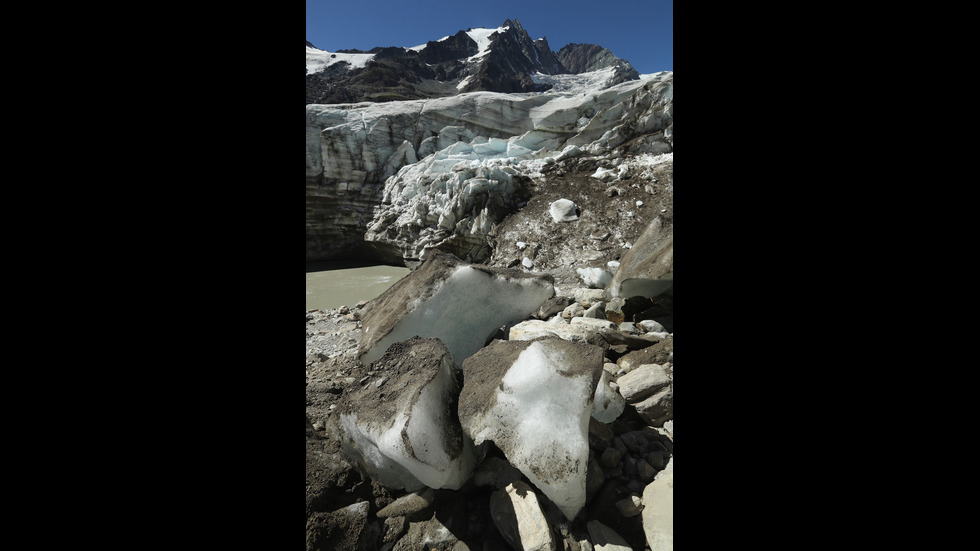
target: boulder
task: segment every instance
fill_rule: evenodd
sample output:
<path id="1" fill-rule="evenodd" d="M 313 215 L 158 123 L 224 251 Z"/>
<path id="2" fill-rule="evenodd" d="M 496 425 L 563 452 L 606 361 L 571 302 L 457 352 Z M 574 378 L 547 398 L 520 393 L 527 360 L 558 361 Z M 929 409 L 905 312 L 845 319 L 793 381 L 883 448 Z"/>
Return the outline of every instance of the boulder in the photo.
<path id="1" fill-rule="evenodd" d="M 532 488 L 522 481 L 516 481 L 507 485 L 504 489 L 496 491 L 491 495 L 490 507 L 492 520 L 503 537 L 514 549 L 529 551 L 555 551 L 556 543 L 536 495 Z"/>
<path id="2" fill-rule="evenodd" d="M 672 383 L 645 399 L 632 405 L 643 420 L 649 425 L 653 427 L 660 427 L 667 421 L 672 419 L 673 394 Z"/>
<path id="3" fill-rule="evenodd" d="M 508 337 L 509 341 L 530 341 L 545 337 L 555 337 L 572 342 L 587 343 L 603 347 L 607 344 L 596 327 L 584 324 L 578 324 L 552 323 L 539 320 L 529 320 L 518 323 L 509 329 Z"/>
<path id="4" fill-rule="evenodd" d="M 629 404 L 633 406 L 642 419 L 651 426 L 656 427 L 660 426 L 666 421 L 672 419 L 673 390 L 672 385 L 672 373 L 659 364 L 643 364 L 616 379 L 619 392 Z"/>
<path id="5" fill-rule="evenodd" d="M 603 349 L 597 346 L 554 338 L 532 341 L 495 341 L 463 362 L 465 385 L 460 395 L 458 411 L 463 430 L 478 446 L 490 440 L 502 451 L 512 465 L 516 467 L 558 507 L 568 520 L 574 519 L 585 504 L 589 441 L 588 432 L 596 389 L 603 371 Z"/>
<path id="6" fill-rule="evenodd" d="M 647 543 L 651 551 L 673 551 L 673 467 L 671 458 L 668 464 L 643 491 L 642 500 L 644 507 L 642 513 L 642 523 Z"/>
<path id="7" fill-rule="evenodd" d="M 672 220 L 659 216 L 654 218 L 629 250 L 620 261 L 620 265 L 606 289 L 609 298 L 620 297 L 624 298 L 638 296 L 653 297 L 666 293 L 672 294 L 673 267 L 672 262 Z"/>
<path id="8" fill-rule="evenodd" d="M 517 270 L 470 265 L 447 253 L 434 250 L 427 261 L 369 303 L 362 314 L 362 331 L 358 354 L 361 362 L 368 364 L 380 358 L 391 344 L 416 336 L 439 338 L 447 346 L 456 362 L 460 363 L 483 346 L 489 337 L 506 324 L 526 318 L 554 295 L 553 277 L 546 275 L 527 274 Z"/>
<path id="9" fill-rule="evenodd" d="M 370 366 L 376 375 L 345 392 L 337 402 L 342 445 L 346 455 L 373 478 L 386 487 L 412 491 L 423 487 L 457 489 L 469 478 L 479 459 L 469 440 L 464 437 L 455 408 L 461 387 L 461 373 L 447 347 L 436 338 L 413 337 L 409 340 L 393 344 L 381 358 Z"/>
<path id="10" fill-rule="evenodd" d="M 619 392 L 627 402 L 632 404 L 642 401 L 671 383 L 671 377 L 661 365 L 655 364 L 644 364 L 619 377 L 616 382 L 619 386 Z"/>

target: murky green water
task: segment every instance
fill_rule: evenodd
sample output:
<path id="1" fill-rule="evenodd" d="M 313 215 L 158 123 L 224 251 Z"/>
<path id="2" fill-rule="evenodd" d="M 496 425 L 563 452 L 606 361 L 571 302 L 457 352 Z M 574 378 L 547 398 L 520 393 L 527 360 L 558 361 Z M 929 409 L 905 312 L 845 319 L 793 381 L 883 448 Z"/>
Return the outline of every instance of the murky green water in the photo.
<path id="1" fill-rule="evenodd" d="M 410 272 L 408 268 L 351 261 L 332 261 L 308 265 L 306 277 L 306 310 L 317 309 L 337 308 L 344 305 L 352 307 L 359 301 L 373 299 Z"/>

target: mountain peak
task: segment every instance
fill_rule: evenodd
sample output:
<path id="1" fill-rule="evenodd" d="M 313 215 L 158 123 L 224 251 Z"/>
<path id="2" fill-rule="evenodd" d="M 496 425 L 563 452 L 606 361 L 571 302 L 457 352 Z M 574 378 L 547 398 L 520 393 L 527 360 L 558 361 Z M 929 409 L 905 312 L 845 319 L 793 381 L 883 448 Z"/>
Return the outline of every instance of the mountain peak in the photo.
<path id="1" fill-rule="evenodd" d="M 569 74 L 577 74 L 616 67 L 616 75 L 606 86 L 638 78 L 638 74 L 627 62 L 616 57 L 609 50 L 596 45 L 570 43 L 557 53 L 551 50 L 546 37 L 534 41 L 519 20 L 509 18 L 498 28 L 472 28 L 410 48 L 401 47 L 375 48 L 371 50 L 338 50 L 334 52 L 307 51 L 307 103 L 350 103 L 364 101 L 372 102 L 441 97 L 476 91 L 513 92 L 542 92 L 554 86 L 555 79 L 542 77 Z"/>

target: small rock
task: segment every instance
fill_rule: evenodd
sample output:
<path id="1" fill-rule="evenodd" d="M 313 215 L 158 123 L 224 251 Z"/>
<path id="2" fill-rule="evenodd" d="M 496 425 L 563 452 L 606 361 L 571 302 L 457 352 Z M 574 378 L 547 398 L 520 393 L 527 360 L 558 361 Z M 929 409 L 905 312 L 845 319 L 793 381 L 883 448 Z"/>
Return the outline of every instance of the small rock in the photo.
<path id="1" fill-rule="evenodd" d="M 638 366 L 617 379 L 622 396 L 631 404 L 639 402 L 670 384 L 671 380 L 665 369 L 661 365 L 652 363 Z M 620 362 L 621 367 L 629 367 Z"/>
<path id="2" fill-rule="evenodd" d="M 522 481 L 515 481 L 502 490 L 498 490 L 491 494 L 490 506 L 492 519 L 500 533 L 514 549 L 523 549 L 529 551 L 554 551 L 556 547 L 553 535 L 535 493 L 530 486 Z"/>
<path id="3" fill-rule="evenodd" d="M 639 514 L 642 510 L 642 500 L 637 496 L 633 495 L 616 502 L 615 505 L 620 514 L 626 518 L 630 518 Z"/>
<path id="4" fill-rule="evenodd" d="M 393 516 L 384 519 L 383 543 L 388 543 L 396 541 L 400 535 L 404 532 L 406 524 L 406 520 L 404 516 Z"/>
<path id="5" fill-rule="evenodd" d="M 637 328 L 633 322 L 623 322 L 618 325 L 619 331 L 624 333 L 637 335 L 642 332 Z"/>
<path id="6" fill-rule="evenodd" d="M 530 269 L 534 266 L 533 262 L 530 258 L 526 257 L 525 256 L 522 260 L 522 264 L 525 268 Z"/>
<path id="7" fill-rule="evenodd" d="M 595 303 L 587 309 L 585 311 L 581 317 L 605 320 L 605 303 L 601 301 Z"/>
<path id="8" fill-rule="evenodd" d="M 586 310 L 581 303 L 575 302 L 562 310 L 561 315 L 562 319 L 570 320 L 575 317 L 582 317 Z"/>
<path id="9" fill-rule="evenodd" d="M 637 325 L 642 331 L 647 332 L 651 332 L 662 333 L 667 331 L 664 326 L 658 322 L 653 320 L 641 320 Z"/>
<path id="10" fill-rule="evenodd" d="M 435 499 L 435 492 L 429 488 L 425 488 L 419 491 L 407 494 L 399 498 L 376 513 L 377 518 L 385 518 L 395 516 L 405 516 L 420 512 L 425 510 L 432 505 Z"/>
<path id="11" fill-rule="evenodd" d="M 650 465 L 650 464 L 647 460 L 641 460 L 637 462 L 637 473 L 640 479 L 645 482 L 650 482 L 659 470 Z M 659 454 L 657 454 L 658 458 Z"/>
<path id="12" fill-rule="evenodd" d="M 527 247 L 527 243 L 525 242 L 520 241 L 516 242 L 516 245 L 519 250 L 523 250 Z"/>
<path id="13" fill-rule="evenodd" d="M 613 446 L 608 446 L 603 452 L 598 462 L 603 466 L 608 468 L 612 468 L 619 464 L 623 454 Z"/>

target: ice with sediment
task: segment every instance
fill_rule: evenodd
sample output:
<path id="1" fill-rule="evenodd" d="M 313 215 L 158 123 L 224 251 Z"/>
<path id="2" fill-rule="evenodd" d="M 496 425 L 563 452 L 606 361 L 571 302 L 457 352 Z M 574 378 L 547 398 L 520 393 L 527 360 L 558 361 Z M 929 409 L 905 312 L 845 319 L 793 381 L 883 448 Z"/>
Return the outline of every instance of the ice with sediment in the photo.
<path id="1" fill-rule="evenodd" d="M 371 477 L 387 487 L 413 491 L 422 487 L 458 489 L 467 481 L 479 460 L 473 446 L 463 434 L 455 407 L 460 390 L 460 371 L 444 344 L 435 339 L 416 338 L 400 343 L 371 367 L 383 377 L 352 390 L 342 398 L 338 424 L 344 437 L 341 442 L 348 456 L 363 467 Z"/>
<path id="2" fill-rule="evenodd" d="M 553 338 L 528 343 L 521 341 L 496 341 L 464 363 L 464 377 L 483 377 L 487 366 L 522 349 L 497 383 L 490 379 L 481 392 L 465 386 L 460 399 L 460 418 L 463 428 L 477 446 L 491 440 L 502 450 L 511 464 L 516 467 L 559 508 L 568 519 L 574 519 L 585 504 L 589 420 L 593 413 L 593 401 L 597 393 L 606 398 L 605 390 L 596 390 L 602 368 L 602 348 Z M 599 416 L 606 419 L 615 412 L 604 402 Z M 491 391 L 494 396 L 480 396 Z"/>
<path id="3" fill-rule="evenodd" d="M 389 346 L 414 336 L 439 338 L 449 349 L 456 362 L 460 363 L 484 346 L 491 335 L 504 325 L 527 317 L 554 294 L 553 283 L 545 278 L 535 277 L 511 277 L 502 273 L 491 273 L 454 260 L 434 281 L 419 282 L 425 289 L 416 291 L 411 285 L 414 277 L 430 273 L 426 264 L 405 278 L 403 286 L 393 287 L 374 302 L 391 299 L 382 312 L 369 311 L 363 319 L 361 362 L 368 364 L 381 357 Z M 446 254 L 430 259 L 434 265 Z"/>

